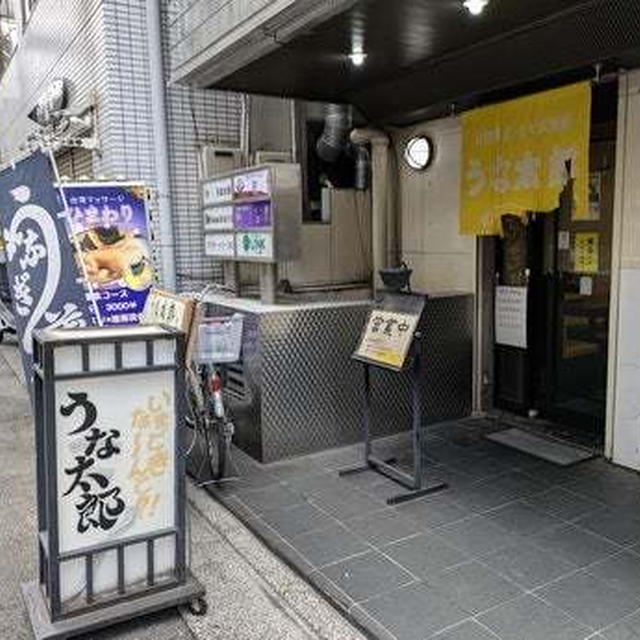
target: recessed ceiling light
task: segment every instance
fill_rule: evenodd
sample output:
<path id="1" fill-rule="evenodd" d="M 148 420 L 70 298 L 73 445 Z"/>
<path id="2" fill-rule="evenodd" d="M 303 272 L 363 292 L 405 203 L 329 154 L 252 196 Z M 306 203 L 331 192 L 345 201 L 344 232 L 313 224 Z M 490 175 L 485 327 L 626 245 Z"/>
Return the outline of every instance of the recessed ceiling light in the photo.
<path id="1" fill-rule="evenodd" d="M 366 59 L 367 54 L 362 51 L 354 51 L 348 56 L 354 66 L 359 67 L 363 65 Z"/>
<path id="2" fill-rule="evenodd" d="M 489 1 L 490 0 L 464 0 L 463 5 L 472 15 L 477 16 L 483 12 Z"/>

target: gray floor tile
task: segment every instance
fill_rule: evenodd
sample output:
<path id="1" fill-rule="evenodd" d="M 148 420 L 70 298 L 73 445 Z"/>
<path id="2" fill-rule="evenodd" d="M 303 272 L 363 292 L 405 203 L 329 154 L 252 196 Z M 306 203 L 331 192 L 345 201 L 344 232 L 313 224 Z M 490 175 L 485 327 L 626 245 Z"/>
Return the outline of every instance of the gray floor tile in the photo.
<path id="1" fill-rule="evenodd" d="M 468 620 L 454 627 L 433 636 L 434 640 L 496 640 L 497 636 L 473 620 Z"/>
<path id="2" fill-rule="evenodd" d="M 487 627 L 503 640 L 581 640 L 589 636 L 593 632 L 582 625 L 574 621 L 563 612 L 529 595 L 526 595 L 503 605 L 479 617 L 479 621 Z"/>
<path id="3" fill-rule="evenodd" d="M 600 629 L 631 613 L 640 607 L 640 601 L 637 594 L 618 589 L 610 584 L 591 575 L 584 570 L 564 578 L 535 592 L 541 598 L 566 612 L 575 619 L 595 630 Z"/>
<path id="4" fill-rule="evenodd" d="M 640 611 L 639 611 L 605 629 L 601 632 L 602 638 L 606 640 L 640 640 Z"/>
<path id="5" fill-rule="evenodd" d="M 570 482 L 564 485 L 569 490 L 593 498 L 611 506 L 616 506 L 636 508 L 640 508 L 640 481 L 634 478 L 632 481 L 626 479 L 626 474 L 616 479 L 610 475 L 594 474 L 595 475 Z"/>
<path id="6" fill-rule="evenodd" d="M 588 532 L 571 525 L 567 525 L 529 537 L 531 542 L 545 550 L 552 552 L 560 556 L 579 567 L 585 566 L 603 559 L 608 556 L 615 554 L 619 550 L 618 546 Z"/>
<path id="7" fill-rule="evenodd" d="M 489 512 L 486 516 L 508 531 L 525 536 L 534 534 L 564 523 L 562 521 L 544 512 L 529 505 L 522 501 L 519 501 L 493 511 Z"/>
<path id="8" fill-rule="evenodd" d="M 588 567 L 587 571 L 591 574 L 610 583 L 619 589 L 636 592 L 640 597 L 640 558 L 632 553 L 626 551 L 597 563 Z"/>
<path id="9" fill-rule="evenodd" d="M 621 508 L 609 509 L 605 508 L 587 515 L 575 521 L 574 524 L 615 542 L 622 545 L 627 545 L 640 541 L 640 511 L 635 508 Z"/>
<path id="10" fill-rule="evenodd" d="M 489 479 L 505 472 L 505 467 L 503 462 L 494 458 L 486 457 L 475 457 L 467 455 L 465 456 L 454 456 L 441 458 L 440 461 L 455 470 L 473 477 L 478 481 Z"/>
<path id="11" fill-rule="evenodd" d="M 428 583 L 472 615 L 478 614 L 515 597 L 523 593 L 523 590 L 511 582 L 503 578 L 493 571 L 477 562 L 470 562 L 437 574 L 432 574 L 428 579 Z"/>
<path id="12" fill-rule="evenodd" d="M 399 640 L 422 640 L 466 618 L 466 613 L 435 590 L 424 584 L 420 583 L 399 589 L 364 602 L 361 606 L 373 617 L 379 621 Z"/>
<path id="13" fill-rule="evenodd" d="M 324 468 L 320 465 L 307 457 L 284 461 L 270 464 L 263 467 L 264 470 L 281 480 L 285 482 L 288 478 L 309 475 L 316 475 L 323 472 Z"/>
<path id="14" fill-rule="evenodd" d="M 419 526 L 425 529 L 433 529 L 459 521 L 469 516 L 469 510 L 447 498 L 447 491 L 435 496 L 431 496 L 421 499 L 415 500 L 402 504 L 397 507 L 399 513 L 409 518 Z"/>
<path id="15" fill-rule="evenodd" d="M 459 550 L 448 545 L 439 537 L 424 533 L 386 546 L 382 550 L 385 554 L 391 557 L 414 575 L 426 579 L 431 575 L 442 571 L 453 566 L 469 560 L 469 556 Z"/>
<path id="16" fill-rule="evenodd" d="M 290 538 L 314 530 L 326 527 L 334 522 L 331 518 L 313 506 L 307 503 L 303 503 L 292 507 L 270 510 L 260 514 L 261 518 L 268 524 L 274 528 L 280 535 L 286 538 Z"/>
<path id="17" fill-rule="evenodd" d="M 378 511 L 387 505 L 384 500 L 377 500 L 364 493 L 354 490 L 350 491 L 343 489 L 339 492 L 323 493 L 311 497 L 310 501 L 324 511 L 341 520 L 345 520 L 370 513 L 374 511 Z"/>
<path id="18" fill-rule="evenodd" d="M 569 492 L 560 487 L 555 488 L 537 495 L 528 497 L 525 500 L 534 507 L 543 510 L 549 514 L 567 521 L 571 521 L 588 514 L 603 506 L 601 503 Z"/>
<path id="19" fill-rule="evenodd" d="M 291 544 L 314 566 L 319 567 L 342 560 L 360 553 L 364 553 L 371 550 L 363 541 L 341 525 L 335 524 L 328 528 L 308 533 L 290 539 Z"/>
<path id="20" fill-rule="evenodd" d="M 505 530 L 483 516 L 473 516 L 464 520 L 438 529 L 437 534 L 441 536 L 450 544 L 469 554 L 478 556 L 485 555 L 503 548 L 513 546 L 521 542 L 520 537 Z"/>
<path id="21" fill-rule="evenodd" d="M 337 474 L 327 471 L 320 471 L 322 472 L 288 477 L 284 482 L 288 488 L 295 492 L 307 497 L 330 491 L 334 491 L 338 492 L 344 490 L 344 486 Z"/>
<path id="22" fill-rule="evenodd" d="M 482 482 L 458 488 L 454 488 L 450 495 L 452 499 L 470 512 L 481 513 L 491 510 L 510 503 L 519 498 L 518 493 L 512 488 L 494 484 L 492 480 L 487 480 Z"/>
<path id="23" fill-rule="evenodd" d="M 377 552 L 372 552 L 353 558 L 325 567 L 321 572 L 331 580 L 350 597 L 355 601 L 361 601 L 383 592 L 389 591 L 412 581 L 412 576 L 400 567 Z"/>
<path id="24" fill-rule="evenodd" d="M 499 573 L 527 589 L 531 589 L 545 584 L 575 570 L 575 566 L 562 558 L 532 545 L 524 542 L 515 546 L 503 549 L 481 558 L 482 562 Z"/>
<path id="25" fill-rule="evenodd" d="M 352 531 L 361 536 L 374 545 L 381 546 L 397 540 L 405 538 L 417 533 L 421 530 L 418 525 L 409 519 L 405 517 L 396 509 L 389 508 L 345 521 L 346 526 Z"/>
<path id="26" fill-rule="evenodd" d="M 256 512 L 261 513 L 273 509 L 290 507 L 303 502 L 303 498 L 281 483 L 277 483 L 260 489 L 254 489 L 238 491 L 236 495 L 247 505 Z"/>

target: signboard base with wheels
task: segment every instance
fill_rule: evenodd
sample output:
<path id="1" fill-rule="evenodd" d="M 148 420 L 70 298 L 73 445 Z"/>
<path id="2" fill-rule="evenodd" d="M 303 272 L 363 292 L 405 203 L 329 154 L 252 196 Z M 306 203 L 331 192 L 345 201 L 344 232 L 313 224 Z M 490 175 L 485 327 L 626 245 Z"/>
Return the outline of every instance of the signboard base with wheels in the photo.
<path id="1" fill-rule="evenodd" d="M 39 579 L 21 588 L 36 640 L 63 639 L 167 607 L 190 603 L 196 611 L 204 611 L 204 589 L 191 574 L 187 565 L 184 418 L 184 334 L 175 330 L 152 325 L 122 328 L 50 329 L 34 333 L 34 393 L 37 464 Z"/>

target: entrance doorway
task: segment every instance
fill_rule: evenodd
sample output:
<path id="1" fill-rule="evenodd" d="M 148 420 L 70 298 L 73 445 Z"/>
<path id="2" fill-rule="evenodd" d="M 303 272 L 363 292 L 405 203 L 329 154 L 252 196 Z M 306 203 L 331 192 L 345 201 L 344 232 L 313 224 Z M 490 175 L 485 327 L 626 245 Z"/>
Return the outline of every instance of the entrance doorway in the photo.
<path id="1" fill-rule="evenodd" d="M 561 195 L 558 210 L 548 213 L 532 213 L 523 220 L 510 215 L 503 218 L 503 236 L 495 242 L 496 285 L 527 287 L 527 345 L 524 349 L 495 344 L 494 355 L 495 387 L 495 407 L 518 415 L 527 421 L 527 426 L 543 430 L 556 437 L 600 451 L 604 445 L 606 404 L 608 328 L 611 275 L 611 252 L 613 217 L 617 90 L 613 84 L 594 88 L 593 99 L 590 157 L 589 210 L 585 219 L 574 220 L 570 187 Z"/>

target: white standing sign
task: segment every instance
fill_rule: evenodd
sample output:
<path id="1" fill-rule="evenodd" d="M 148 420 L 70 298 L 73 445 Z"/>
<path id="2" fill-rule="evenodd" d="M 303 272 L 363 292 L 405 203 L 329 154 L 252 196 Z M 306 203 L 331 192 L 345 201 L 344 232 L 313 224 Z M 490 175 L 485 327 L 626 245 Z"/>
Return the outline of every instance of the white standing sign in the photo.
<path id="1" fill-rule="evenodd" d="M 497 286 L 495 298 L 495 340 L 497 344 L 525 349 L 527 348 L 527 287 Z"/>
<path id="2" fill-rule="evenodd" d="M 57 485 L 60 553 L 70 552 L 135 536 L 150 534 L 173 527 L 175 523 L 175 442 L 174 371 L 159 371 L 140 374 L 84 378 L 56 382 Z"/>

